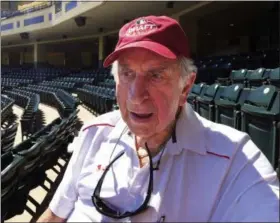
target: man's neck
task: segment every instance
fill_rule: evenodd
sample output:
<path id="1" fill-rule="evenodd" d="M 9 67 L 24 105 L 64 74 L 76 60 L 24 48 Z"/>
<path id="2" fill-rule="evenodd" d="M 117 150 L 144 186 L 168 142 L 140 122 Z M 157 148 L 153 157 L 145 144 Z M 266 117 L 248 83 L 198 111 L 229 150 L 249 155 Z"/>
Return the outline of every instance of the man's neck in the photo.
<path id="1" fill-rule="evenodd" d="M 160 147 L 165 144 L 169 140 L 173 133 L 174 130 L 175 132 L 176 124 L 177 120 L 181 112 L 182 108 L 183 107 L 179 107 L 177 112 L 176 115 L 175 120 L 172 121 L 166 129 L 159 133 L 157 133 L 149 137 L 140 137 L 136 136 L 136 149 L 137 151 L 140 147 L 145 148 L 145 147 L 146 142 L 152 155 L 153 156 L 154 156 L 159 153 L 161 149 Z"/>
<path id="2" fill-rule="evenodd" d="M 145 148 L 145 144 L 147 143 L 149 149 L 152 155 L 155 156 L 159 151 L 160 153 L 160 147 L 167 142 L 172 135 L 174 129 L 175 123 L 175 121 L 173 121 L 165 130 L 159 133 L 153 135 L 147 138 L 143 137 L 140 137 L 136 136 L 137 146 Z M 138 149 L 137 147 L 136 149 Z"/>

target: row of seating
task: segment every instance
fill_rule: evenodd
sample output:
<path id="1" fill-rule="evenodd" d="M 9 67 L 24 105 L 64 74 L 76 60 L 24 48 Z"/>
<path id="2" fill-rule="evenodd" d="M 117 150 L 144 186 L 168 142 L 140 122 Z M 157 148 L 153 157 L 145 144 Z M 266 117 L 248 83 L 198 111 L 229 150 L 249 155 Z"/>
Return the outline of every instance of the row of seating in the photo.
<path id="1" fill-rule="evenodd" d="M 237 129 L 248 133 L 256 144 L 264 153 L 271 162 L 274 168 L 277 168 L 278 164 L 280 140 L 280 92 L 274 85 L 265 85 L 255 88 L 247 88 L 242 84 L 233 84 L 229 86 L 223 86 L 218 83 L 210 85 L 202 83 L 193 85 L 192 90 L 187 99 L 188 103 L 202 116 L 212 121 L 230 126 Z"/>
<path id="2" fill-rule="evenodd" d="M 98 85 L 102 87 L 109 88 L 115 88 L 116 83 L 115 83 L 114 79 L 107 79 L 109 78 L 105 79 L 103 82 L 99 82 L 99 84 Z"/>
<path id="3" fill-rule="evenodd" d="M 217 82 L 222 84 L 225 85 L 229 85 L 235 83 L 241 83 L 250 88 L 253 87 L 258 87 L 262 85 L 267 84 L 273 85 L 279 88 L 280 88 L 280 67 L 273 69 L 259 68 L 255 70 L 239 69 L 241 70 L 232 70 L 230 76 L 227 78 L 219 77 L 217 78 Z"/>
<path id="4" fill-rule="evenodd" d="M 69 98 L 73 96 L 70 95 L 66 92 L 60 93 L 58 96 L 57 92 L 60 90 L 55 90 L 51 89 L 47 90 L 42 89 L 41 86 L 34 85 L 35 86 L 33 86 L 24 87 L 20 88 L 28 91 L 34 92 L 40 95 L 41 102 L 53 107 L 54 107 L 58 110 L 60 117 L 67 117 L 76 110 L 77 106 L 77 100 L 73 99 L 74 100 L 69 100 Z"/>
<path id="5" fill-rule="evenodd" d="M 82 88 L 78 88 L 76 92 L 77 92 L 78 97 L 84 104 L 88 106 L 99 114 L 102 114 L 113 110 L 116 103 L 115 91 L 114 89 L 97 86 L 88 85 L 84 85 L 84 87 Z"/>
<path id="6" fill-rule="evenodd" d="M 29 79 L 24 79 L 8 78 L 2 77 L 1 80 L 1 85 L 2 85 L 4 89 L 11 89 L 15 87 L 27 85 L 33 83 L 33 80 Z"/>
<path id="7" fill-rule="evenodd" d="M 69 92 L 74 92 L 75 88 L 75 83 L 71 82 L 57 81 L 44 81 L 41 83 L 38 84 L 41 85 L 46 86 L 57 87 L 63 89 Z"/>
<path id="8" fill-rule="evenodd" d="M 24 109 L 23 115 L 22 115 L 20 120 L 22 133 L 22 139 L 31 135 L 37 130 L 37 125 L 36 125 L 38 117 L 40 98 L 41 97 L 37 94 L 20 89 L 13 89 L 12 91 L 6 90 L 8 91 L 4 91 L 4 93 L 11 97 L 15 99 L 15 103 Z"/>
<path id="9" fill-rule="evenodd" d="M 18 127 L 18 123 L 14 123 L 12 124 L 6 128 L 5 129 L 1 129 L 1 152 L 2 154 L 8 151 L 13 147 L 15 140 L 15 139 L 17 132 Z"/>
<path id="10" fill-rule="evenodd" d="M 16 215 L 23 213 L 27 202 L 29 191 L 43 184 L 46 177 L 46 171 L 57 164 L 58 159 L 62 154 L 67 152 L 67 147 L 77 133 L 75 129 L 78 111 L 74 111 L 68 118 L 58 118 L 34 134 L 28 139 L 2 154 L 1 155 L 1 222 Z"/>
<path id="11" fill-rule="evenodd" d="M 260 67 L 274 68 L 279 66 L 279 49 L 271 49 L 267 50 L 264 50 L 256 52 L 248 53 L 242 53 L 229 55 L 217 56 L 208 56 L 203 58 L 199 58 L 195 60 L 196 65 L 200 68 L 203 67 L 209 67 L 215 65 L 226 64 L 230 63 L 232 67 L 232 69 L 240 69 L 244 68 L 249 69 L 256 69 Z"/>
<path id="12" fill-rule="evenodd" d="M 5 95 L 1 94 L 1 124 L 6 121 L 6 120 L 13 112 L 13 106 L 15 102 L 16 101 L 11 98 Z"/>
<path id="13" fill-rule="evenodd" d="M 245 77 L 249 82 L 251 78 L 256 84 L 256 81 L 261 81 L 265 81 L 265 79 L 272 79 L 280 81 L 279 80 L 279 66 L 272 69 L 264 67 L 257 67 L 259 68 L 253 70 L 244 68 L 240 69 L 233 69 L 231 65 L 232 64 L 222 64 L 218 65 L 208 66 L 204 66 L 198 69 L 196 83 L 206 82 L 207 84 L 211 84 L 215 83 L 215 81 L 229 78 L 238 79 L 242 77 L 245 81 Z M 258 80 L 254 79 L 259 78 Z"/>

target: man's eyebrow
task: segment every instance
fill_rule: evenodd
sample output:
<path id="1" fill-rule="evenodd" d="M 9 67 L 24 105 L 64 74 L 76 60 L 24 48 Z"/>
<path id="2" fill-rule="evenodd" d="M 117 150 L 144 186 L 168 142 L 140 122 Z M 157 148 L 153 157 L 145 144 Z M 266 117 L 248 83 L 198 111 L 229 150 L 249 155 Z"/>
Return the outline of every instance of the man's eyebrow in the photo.
<path id="1" fill-rule="evenodd" d="M 119 68 L 122 69 L 131 70 L 127 64 L 119 64 Z"/>
<path id="2" fill-rule="evenodd" d="M 164 66 L 161 66 L 153 67 L 147 70 L 149 72 L 159 71 L 163 71 L 167 69 L 167 67 L 163 65 Z"/>

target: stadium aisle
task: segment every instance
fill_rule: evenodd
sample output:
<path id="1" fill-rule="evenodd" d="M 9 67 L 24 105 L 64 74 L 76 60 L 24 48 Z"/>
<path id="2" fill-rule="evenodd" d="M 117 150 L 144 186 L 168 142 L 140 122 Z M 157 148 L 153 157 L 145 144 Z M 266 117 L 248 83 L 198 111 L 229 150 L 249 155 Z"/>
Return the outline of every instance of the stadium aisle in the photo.
<path id="1" fill-rule="evenodd" d="M 80 105 L 76 108 L 79 110 L 78 117 L 82 123 L 86 123 L 84 122 L 89 121 L 93 119 L 94 117 L 94 115 L 82 106 Z"/>

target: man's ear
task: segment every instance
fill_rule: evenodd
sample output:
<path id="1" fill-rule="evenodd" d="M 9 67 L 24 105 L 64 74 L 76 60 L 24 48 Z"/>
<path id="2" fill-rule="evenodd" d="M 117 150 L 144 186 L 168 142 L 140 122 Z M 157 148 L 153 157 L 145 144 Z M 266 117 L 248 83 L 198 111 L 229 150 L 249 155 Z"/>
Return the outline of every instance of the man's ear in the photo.
<path id="1" fill-rule="evenodd" d="M 180 106 L 183 106 L 185 103 L 188 95 L 191 90 L 192 87 L 195 81 L 196 77 L 196 73 L 195 72 L 191 72 L 193 73 L 189 74 L 189 78 L 188 76 L 187 79 L 184 85 L 180 98 Z"/>

